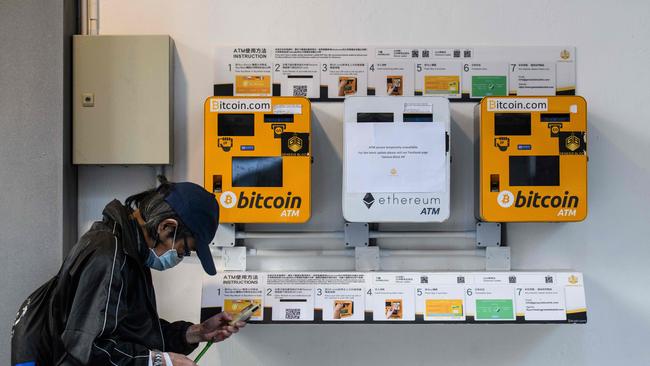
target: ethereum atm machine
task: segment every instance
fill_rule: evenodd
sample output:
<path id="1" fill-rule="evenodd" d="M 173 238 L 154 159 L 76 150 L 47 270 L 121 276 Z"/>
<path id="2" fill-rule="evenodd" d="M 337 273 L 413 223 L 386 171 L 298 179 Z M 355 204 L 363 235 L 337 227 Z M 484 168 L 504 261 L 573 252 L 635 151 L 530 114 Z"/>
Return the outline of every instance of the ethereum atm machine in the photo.
<path id="1" fill-rule="evenodd" d="M 350 222 L 440 222 L 448 219 L 450 208 L 450 165 L 449 142 L 450 119 L 449 100 L 439 97 L 413 97 L 379 96 L 365 97 L 346 97 L 344 106 L 343 217 Z"/>
<path id="2" fill-rule="evenodd" d="M 220 206 L 220 215 L 222 223 L 302 223 L 310 219 L 311 154 L 310 127 L 310 101 L 301 97 L 269 97 L 265 98 L 211 97 L 206 100 L 204 109 L 204 187 L 214 193 Z"/>
<path id="3" fill-rule="evenodd" d="M 548 97 L 486 97 L 476 106 L 475 121 L 477 163 L 477 215 L 481 220 L 491 222 L 560 222 L 584 220 L 587 214 L 587 108 L 584 98 L 576 96 L 552 96 Z"/>

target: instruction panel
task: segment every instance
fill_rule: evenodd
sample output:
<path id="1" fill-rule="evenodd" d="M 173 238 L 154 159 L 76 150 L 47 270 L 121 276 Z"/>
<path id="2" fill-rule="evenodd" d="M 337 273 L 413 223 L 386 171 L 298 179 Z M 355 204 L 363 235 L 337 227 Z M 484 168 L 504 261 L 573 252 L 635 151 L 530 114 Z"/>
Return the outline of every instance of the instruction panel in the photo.
<path id="1" fill-rule="evenodd" d="M 442 96 L 454 101 L 476 101 L 485 96 L 575 95 L 576 81 L 575 48 L 562 46 L 480 47 L 382 47 L 360 46 L 306 46 L 292 47 L 260 46 L 234 46 L 230 47 L 218 47 L 215 52 L 214 65 L 215 69 L 214 96 L 303 96 L 315 101 L 341 101 L 348 96 Z"/>
<path id="2" fill-rule="evenodd" d="M 325 323 L 336 322 L 369 323 L 550 323 L 587 323 L 587 312 L 582 274 L 573 272 L 472 272 L 408 273 L 374 272 L 226 272 L 206 279 L 203 284 L 201 317 L 202 321 L 222 311 L 234 314 L 252 303 L 261 304 L 262 308 L 252 316 L 250 323 Z"/>

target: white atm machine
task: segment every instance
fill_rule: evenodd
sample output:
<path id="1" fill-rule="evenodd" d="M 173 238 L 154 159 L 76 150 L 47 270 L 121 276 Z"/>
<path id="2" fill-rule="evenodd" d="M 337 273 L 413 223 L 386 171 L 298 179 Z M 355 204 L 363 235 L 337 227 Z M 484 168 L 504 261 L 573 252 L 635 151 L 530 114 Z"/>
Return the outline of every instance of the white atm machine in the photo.
<path id="1" fill-rule="evenodd" d="M 418 96 L 414 97 L 378 96 L 362 97 L 346 97 L 344 104 L 343 215 L 348 222 L 443 222 L 449 217 L 450 205 L 450 157 L 449 150 L 450 117 L 449 102 L 447 98 Z"/>

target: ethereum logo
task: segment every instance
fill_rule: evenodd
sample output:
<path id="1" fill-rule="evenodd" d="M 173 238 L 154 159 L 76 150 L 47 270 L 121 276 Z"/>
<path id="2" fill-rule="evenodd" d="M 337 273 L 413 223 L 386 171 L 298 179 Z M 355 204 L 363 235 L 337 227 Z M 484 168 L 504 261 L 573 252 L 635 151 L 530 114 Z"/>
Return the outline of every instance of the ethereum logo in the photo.
<path id="1" fill-rule="evenodd" d="M 370 209 L 373 204 L 374 204 L 375 200 L 372 194 L 370 193 L 365 193 L 367 194 L 363 197 L 363 201 L 367 208 Z"/>

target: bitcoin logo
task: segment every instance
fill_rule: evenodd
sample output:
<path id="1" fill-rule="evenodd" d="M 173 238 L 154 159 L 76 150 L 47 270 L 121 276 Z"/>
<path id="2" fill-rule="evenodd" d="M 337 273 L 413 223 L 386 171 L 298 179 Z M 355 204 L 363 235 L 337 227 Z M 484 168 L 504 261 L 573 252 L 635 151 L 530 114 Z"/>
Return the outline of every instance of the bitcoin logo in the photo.
<path id="1" fill-rule="evenodd" d="M 506 208 L 511 207 L 514 203 L 514 196 L 510 191 L 504 190 L 505 191 L 501 191 L 497 197 L 497 203 L 502 207 Z"/>
<path id="2" fill-rule="evenodd" d="M 234 207 L 237 201 L 237 197 L 236 196 L 233 192 L 229 191 L 226 191 L 221 194 L 220 199 L 221 206 L 225 208 L 230 208 Z"/>

